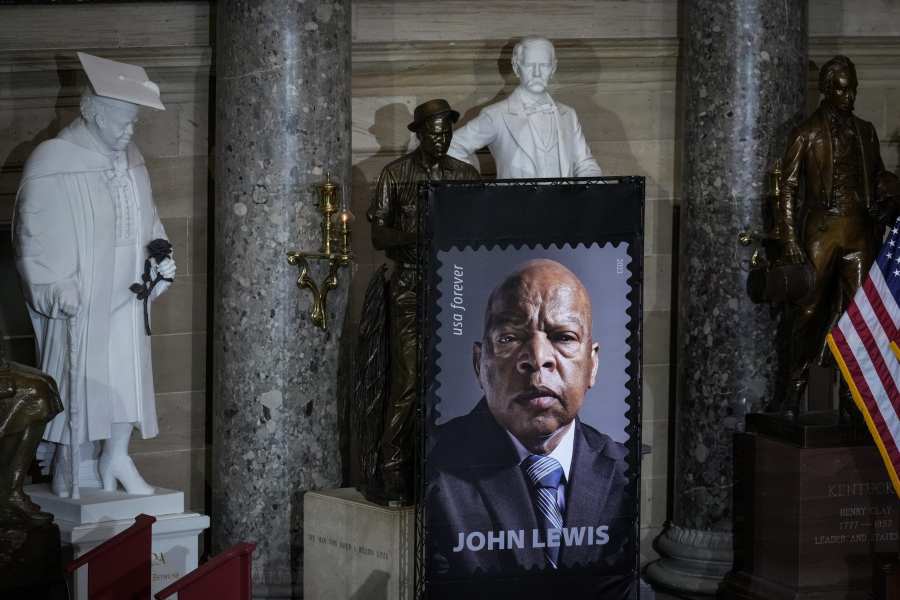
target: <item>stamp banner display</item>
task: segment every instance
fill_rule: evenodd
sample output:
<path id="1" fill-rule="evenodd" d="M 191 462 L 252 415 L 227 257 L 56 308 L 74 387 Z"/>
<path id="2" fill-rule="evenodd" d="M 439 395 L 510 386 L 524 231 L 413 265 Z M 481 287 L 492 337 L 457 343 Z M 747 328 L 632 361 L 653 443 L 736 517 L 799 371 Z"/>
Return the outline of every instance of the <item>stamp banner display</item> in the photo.
<path id="1" fill-rule="evenodd" d="M 420 208 L 420 293 L 421 395 L 420 498 L 417 522 L 417 596 L 431 599 L 493 594 L 498 598 L 597 597 L 636 598 L 639 574 L 639 493 L 641 385 L 641 321 L 644 181 L 642 177 L 553 180 L 433 183 L 423 187 Z"/>

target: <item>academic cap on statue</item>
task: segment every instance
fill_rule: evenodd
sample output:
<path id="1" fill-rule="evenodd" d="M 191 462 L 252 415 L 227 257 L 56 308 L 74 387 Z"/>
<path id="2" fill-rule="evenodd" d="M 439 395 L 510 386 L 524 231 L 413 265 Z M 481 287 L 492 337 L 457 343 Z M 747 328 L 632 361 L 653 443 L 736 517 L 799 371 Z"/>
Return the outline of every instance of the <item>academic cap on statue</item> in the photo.
<path id="1" fill-rule="evenodd" d="M 77 54 L 93 89 L 97 96 L 110 98 L 159 110 L 166 110 L 160 99 L 160 91 L 158 86 L 150 80 L 142 67 L 114 61 L 84 53 L 79 51 Z"/>

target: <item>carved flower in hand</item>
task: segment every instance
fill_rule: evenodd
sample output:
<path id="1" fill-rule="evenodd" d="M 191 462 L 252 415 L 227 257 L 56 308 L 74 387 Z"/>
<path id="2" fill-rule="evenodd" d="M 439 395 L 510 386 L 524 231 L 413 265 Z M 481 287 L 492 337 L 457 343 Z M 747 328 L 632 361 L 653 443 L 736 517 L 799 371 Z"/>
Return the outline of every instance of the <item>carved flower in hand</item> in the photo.
<path id="1" fill-rule="evenodd" d="M 159 238 L 152 241 L 147 245 L 149 256 L 159 263 L 171 255 L 172 249 L 172 245 L 168 240 Z"/>

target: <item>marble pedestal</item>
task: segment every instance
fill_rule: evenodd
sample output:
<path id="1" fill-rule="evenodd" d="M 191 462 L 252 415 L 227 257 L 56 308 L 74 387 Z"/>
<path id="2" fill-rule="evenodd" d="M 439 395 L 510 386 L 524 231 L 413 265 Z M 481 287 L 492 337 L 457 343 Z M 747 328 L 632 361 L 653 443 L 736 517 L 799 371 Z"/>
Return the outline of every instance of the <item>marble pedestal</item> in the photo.
<path id="1" fill-rule="evenodd" d="M 184 512 L 184 497 L 182 492 L 157 488 L 155 494 L 148 496 L 129 495 L 123 492 L 107 492 L 97 488 L 82 488 L 80 500 L 65 499 L 55 496 L 46 484 L 26 486 L 25 491 L 41 509 L 54 515 L 60 533 L 64 556 L 76 558 L 131 526 L 136 515 L 142 513 L 157 517 L 152 530 L 152 550 L 151 593 L 156 593 L 197 567 L 198 563 L 198 537 L 210 525 L 209 517 L 201 514 Z M 81 568 L 75 573 L 73 582 L 74 600 L 87 600 L 87 568 Z"/>
<path id="2" fill-rule="evenodd" d="M 309 492 L 304 496 L 304 565 L 303 580 L 304 598 L 340 600 L 408 600 L 413 599 L 415 554 L 414 537 L 414 507 L 388 508 L 369 502 L 353 487 Z"/>

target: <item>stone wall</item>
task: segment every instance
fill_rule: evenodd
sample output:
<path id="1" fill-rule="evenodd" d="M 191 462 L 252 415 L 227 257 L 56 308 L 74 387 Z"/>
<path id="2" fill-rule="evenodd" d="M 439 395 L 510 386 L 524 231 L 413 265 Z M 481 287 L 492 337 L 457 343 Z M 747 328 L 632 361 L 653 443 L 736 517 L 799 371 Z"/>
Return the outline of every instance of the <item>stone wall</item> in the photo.
<path id="1" fill-rule="evenodd" d="M 366 280 L 384 258 L 372 249 L 364 215 L 375 178 L 386 163 L 407 151 L 412 140 L 405 127 L 416 104 L 431 97 L 446 97 L 467 119 L 516 85 L 507 63 L 514 39 L 526 33 L 539 33 L 557 41 L 560 66 L 553 95 L 576 108 L 596 158 L 608 174 L 635 174 L 647 177 L 644 322 L 644 441 L 654 449 L 643 461 L 642 518 L 645 558 L 651 558 L 650 542 L 666 519 L 669 434 L 674 216 L 679 203 L 678 44 L 678 3 L 674 0 L 570 0 L 551 2 L 532 0 L 356 0 L 353 15 L 353 210 L 358 218 L 353 240 L 358 254 L 351 319 L 357 318 Z M 135 138 L 147 158 L 157 204 L 176 249 L 180 280 L 156 306 L 154 356 L 162 436 L 132 443 L 136 458 L 151 482 L 188 490 L 191 508 L 205 510 L 207 445 L 206 350 L 207 222 L 209 128 L 208 119 L 212 22 L 209 2 L 176 2 L 0 7 L 0 43 L 0 332 L 19 361 L 33 361 L 32 338 L 9 255 L 8 225 L 23 161 L 36 144 L 52 135 L 76 113 L 81 82 L 73 50 L 85 48 L 107 57 L 142 64 L 161 85 L 167 112 L 146 114 Z M 886 164 L 897 172 L 900 164 L 900 4 L 881 0 L 816 0 L 810 3 L 811 60 L 816 67 L 837 51 L 856 60 L 861 78 L 857 114 L 876 123 Z M 810 71 L 810 105 L 815 105 L 815 70 Z M 482 155 L 483 170 L 492 173 L 489 155 Z"/>

